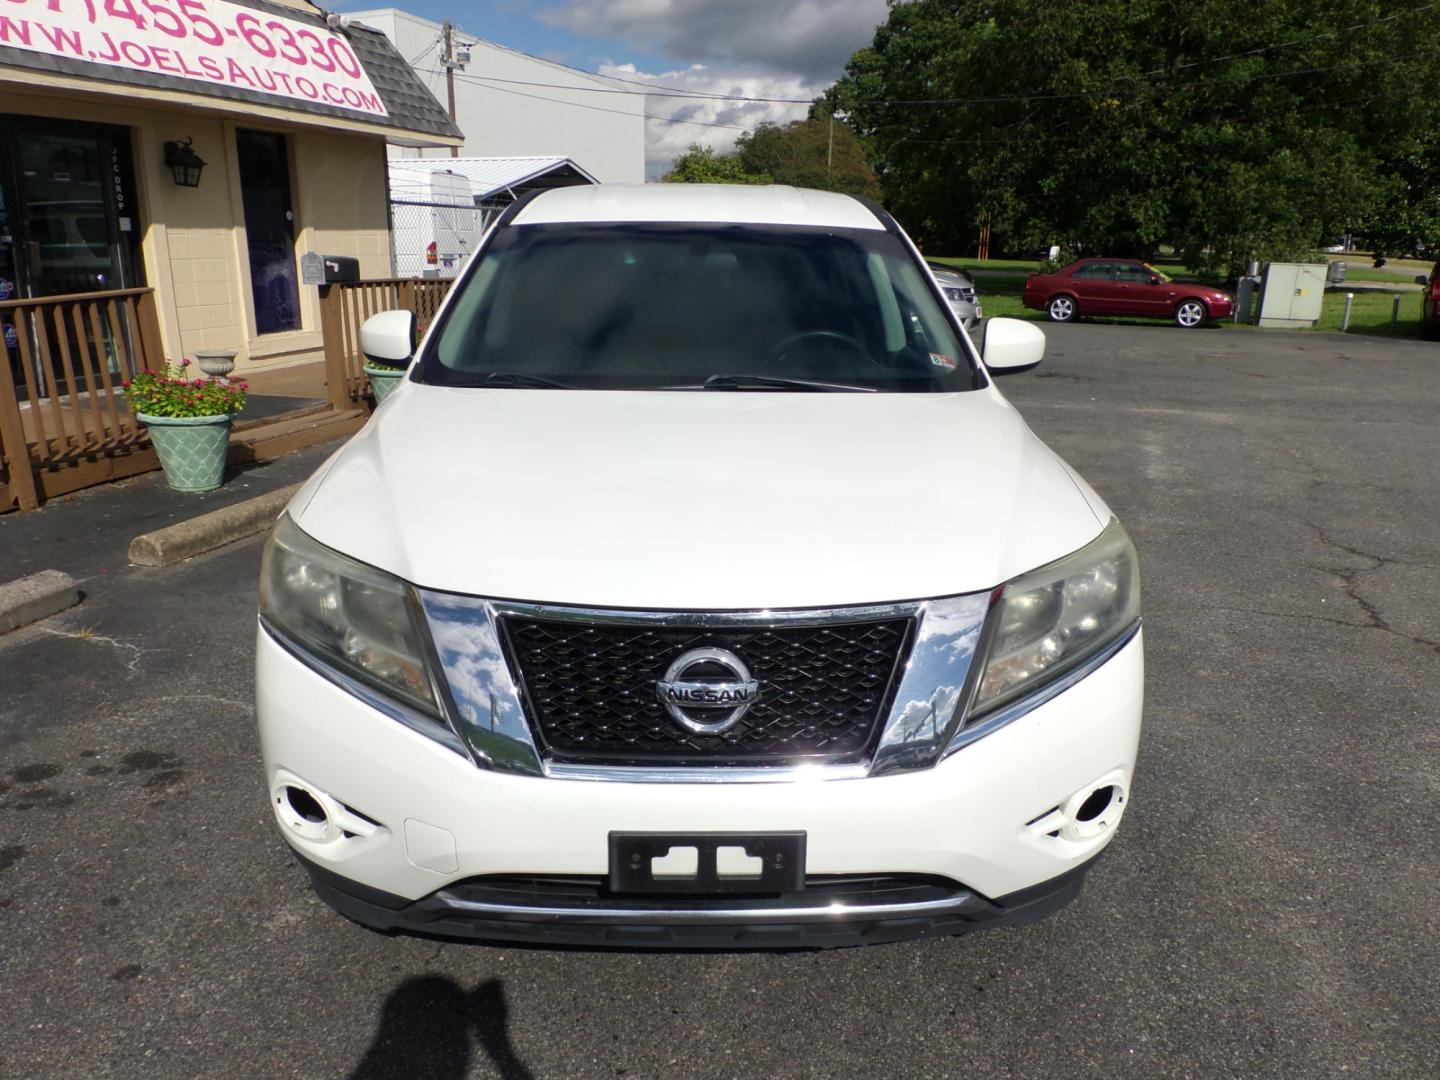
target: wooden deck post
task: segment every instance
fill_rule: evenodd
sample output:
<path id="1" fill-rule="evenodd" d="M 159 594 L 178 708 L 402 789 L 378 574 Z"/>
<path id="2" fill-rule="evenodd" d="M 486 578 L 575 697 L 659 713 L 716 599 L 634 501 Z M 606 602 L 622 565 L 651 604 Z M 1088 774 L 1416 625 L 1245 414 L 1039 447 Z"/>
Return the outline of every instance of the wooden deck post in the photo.
<path id="1" fill-rule="evenodd" d="M 353 407 L 353 398 L 346 364 L 343 319 L 343 292 L 338 285 L 322 284 L 319 288 L 320 309 L 327 399 L 334 410 L 342 411 Z"/>
<path id="2" fill-rule="evenodd" d="M 32 462 L 19 411 L 17 394 L 8 358 L 0 357 L 0 444 L 7 462 L 8 485 L 15 494 L 21 511 L 38 509 L 39 501 Z M 24 327 L 16 326 L 17 333 L 24 333 Z"/>
<path id="3" fill-rule="evenodd" d="M 145 368 L 157 369 L 167 358 L 159 323 L 154 289 L 148 289 L 137 297 L 137 310 L 141 351 Z"/>

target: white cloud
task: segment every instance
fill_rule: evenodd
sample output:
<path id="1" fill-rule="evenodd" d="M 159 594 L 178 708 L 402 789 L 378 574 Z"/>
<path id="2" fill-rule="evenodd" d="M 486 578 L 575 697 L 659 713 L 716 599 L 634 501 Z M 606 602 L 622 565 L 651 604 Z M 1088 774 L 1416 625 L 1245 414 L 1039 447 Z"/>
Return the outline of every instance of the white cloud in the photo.
<path id="1" fill-rule="evenodd" d="M 646 95 L 647 122 L 647 175 L 654 179 L 666 171 L 675 158 L 695 142 L 722 152 L 731 150 L 742 129 L 751 130 L 763 122 L 782 124 L 805 117 L 809 102 L 829 84 L 815 84 L 800 76 L 746 73 L 716 70 L 697 64 L 684 69 L 652 74 L 640 72 L 631 64 L 601 66 L 599 74 L 630 81 L 618 84 L 637 91 L 634 82 L 701 93 L 734 97 L 801 99 L 806 104 L 696 99 L 662 93 Z M 662 120 L 685 120 L 699 123 L 669 123 Z M 706 124 L 729 125 L 725 127 L 710 127 Z"/>
<path id="2" fill-rule="evenodd" d="M 683 61 L 712 62 L 774 72 L 827 83 L 837 78 L 850 54 L 871 41 L 875 27 L 887 17 L 887 0 L 576 0 L 540 11 L 542 21 L 580 34 L 618 39 L 634 47 Z"/>

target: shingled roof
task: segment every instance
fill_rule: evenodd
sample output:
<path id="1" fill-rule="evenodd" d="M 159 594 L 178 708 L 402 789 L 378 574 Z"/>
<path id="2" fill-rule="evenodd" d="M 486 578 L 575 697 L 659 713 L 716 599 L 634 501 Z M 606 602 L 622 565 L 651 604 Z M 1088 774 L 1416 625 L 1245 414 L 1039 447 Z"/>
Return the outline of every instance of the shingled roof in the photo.
<path id="1" fill-rule="evenodd" d="M 460 138 L 464 137 L 428 88 L 415 75 L 384 33 L 354 24 L 346 32 L 351 47 L 385 105 L 388 117 L 381 117 L 311 101 L 267 94 L 207 81 L 106 65 L 0 45 L 0 68 L 25 69 L 81 77 L 105 84 L 171 90 L 228 100 L 264 105 L 301 113 L 334 117 L 409 134 Z M 257 0 L 229 0 L 238 5 L 326 29 L 324 16 Z"/>

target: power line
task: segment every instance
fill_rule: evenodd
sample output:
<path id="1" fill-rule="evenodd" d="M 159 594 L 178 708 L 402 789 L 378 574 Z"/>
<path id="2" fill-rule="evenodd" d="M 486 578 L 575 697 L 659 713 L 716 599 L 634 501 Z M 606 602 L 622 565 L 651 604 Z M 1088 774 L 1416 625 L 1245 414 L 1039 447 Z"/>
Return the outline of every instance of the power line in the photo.
<path id="1" fill-rule="evenodd" d="M 648 122 L 656 122 L 672 124 L 681 124 L 746 132 L 751 130 L 746 126 L 648 115 L 538 95 L 488 84 L 487 77 L 457 73 L 455 77 L 494 91 L 537 100 L 600 112 L 642 119 Z M 438 70 L 431 69 L 421 69 L 430 74 L 442 74 Z M 568 86 L 561 89 L 573 89 Z"/>
<path id="2" fill-rule="evenodd" d="M 1075 100 L 1112 93 L 1138 80 L 1285 49 L 1313 40 L 1371 28 L 1403 17 L 1415 15 L 1440 6 L 1438 1 L 1372 20 L 1333 30 L 1322 31 L 1233 53 L 1123 77 L 1119 82 L 1100 88 L 1063 94 L 1028 92 L 994 96 L 905 99 L 884 99 L 864 102 L 871 107 L 968 105 L 1029 101 Z M 810 105 L 818 98 L 773 97 L 752 95 L 717 94 L 592 72 L 552 61 L 545 61 L 591 78 L 619 82 L 643 88 L 632 90 L 609 87 L 578 86 L 530 80 L 508 79 L 496 76 L 468 76 L 485 82 L 585 93 L 763 104 Z M 1339 63 L 1331 67 L 1313 68 L 1267 76 L 1238 76 L 1242 81 L 1247 78 L 1269 78 L 1321 72 L 1345 66 Z M 1199 82 L 1184 85 L 1205 85 Z"/>
<path id="3" fill-rule="evenodd" d="M 1322 37 L 1333 37 L 1356 30 L 1366 29 L 1404 17 L 1418 14 L 1440 6 L 1440 2 L 1434 2 L 1379 18 L 1330 31 L 1319 31 L 1287 41 L 1259 47 L 1219 57 L 1204 59 L 1166 69 L 1157 69 L 1140 77 L 1170 73 L 1212 63 L 1218 63 L 1291 47 Z"/>
<path id="4" fill-rule="evenodd" d="M 1122 87 L 1111 86 L 1105 88 L 1061 94 L 1006 95 L 968 99 L 921 99 L 866 102 L 869 106 L 922 106 L 926 105 L 1078 100 L 1121 92 Z M 1414 53 L 1393 57 L 1385 57 L 1370 61 L 1345 61 L 1333 65 L 1262 74 L 1247 74 L 1159 87 L 1160 90 L 1175 90 L 1234 83 L 1246 83 L 1321 73 L 1351 66 L 1363 67 L 1406 60 L 1429 54 Z M 456 73 L 456 77 L 497 92 L 594 111 L 626 116 L 638 115 L 630 112 L 524 92 L 493 84 L 497 82 L 515 83 L 519 80 L 501 80 L 486 76 Z M 748 132 L 751 127 L 715 122 L 646 115 L 644 121 Z M 551 84 L 523 84 L 586 92 L 587 88 L 570 87 Z M 790 99 L 774 99 L 773 103 L 811 104 Z M 443 74 L 436 69 L 422 69 L 433 75 Z M 773 99 L 751 99 L 758 103 L 768 103 Z"/>
<path id="5" fill-rule="evenodd" d="M 438 35 L 411 59 L 406 61 L 406 67 L 414 68 L 417 63 L 441 41 L 441 35 Z"/>

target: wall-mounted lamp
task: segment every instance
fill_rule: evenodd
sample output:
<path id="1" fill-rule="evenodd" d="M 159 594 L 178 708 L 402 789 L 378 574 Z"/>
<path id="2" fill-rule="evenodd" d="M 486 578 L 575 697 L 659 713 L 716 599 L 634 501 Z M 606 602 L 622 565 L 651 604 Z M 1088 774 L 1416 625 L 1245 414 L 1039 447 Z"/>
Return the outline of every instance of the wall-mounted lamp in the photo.
<path id="1" fill-rule="evenodd" d="M 171 168 L 175 185 L 187 187 L 198 187 L 202 170 L 206 163 L 192 148 L 190 137 L 177 141 L 169 141 L 164 144 L 165 154 L 165 164 Z"/>

